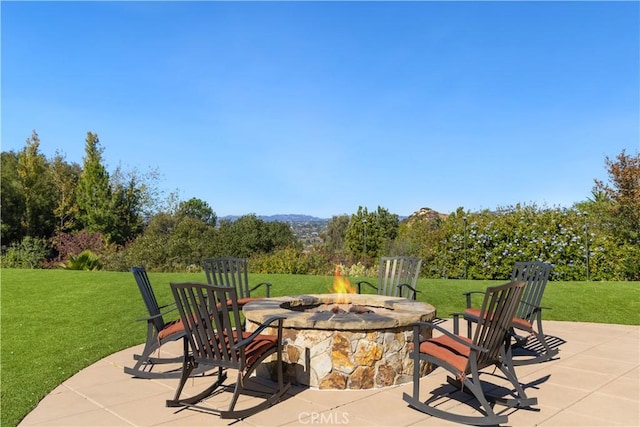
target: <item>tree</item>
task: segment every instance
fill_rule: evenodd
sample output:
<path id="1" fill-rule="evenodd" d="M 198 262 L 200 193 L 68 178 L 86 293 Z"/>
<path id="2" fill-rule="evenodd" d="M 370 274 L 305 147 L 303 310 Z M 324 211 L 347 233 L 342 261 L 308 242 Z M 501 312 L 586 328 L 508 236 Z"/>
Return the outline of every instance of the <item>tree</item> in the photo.
<path id="1" fill-rule="evenodd" d="M 217 216 L 213 210 L 208 204 L 207 202 L 197 198 L 192 198 L 187 201 L 180 202 L 178 208 L 178 214 L 201 220 L 208 225 L 215 226 L 217 221 Z"/>
<path id="2" fill-rule="evenodd" d="M 375 219 L 378 225 L 379 233 L 378 237 L 379 239 L 378 246 L 381 252 L 379 255 L 383 253 L 389 255 L 393 244 L 398 235 L 399 227 L 399 219 L 397 214 L 392 214 L 385 208 L 378 206 L 377 211 L 375 214 Z M 401 256 L 405 254 L 397 254 Z"/>
<path id="3" fill-rule="evenodd" d="M 604 217 L 610 219 L 610 232 L 617 241 L 618 245 L 614 250 L 618 253 L 617 257 L 623 265 L 624 277 L 630 280 L 638 280 L 640 276 L 640 264 L 638 260 L 640 256 L 640 153 L 628 156 L 624 150 L 617 156 L 615 161 L 606 156 L 605 163 L 608 169 L 609 181 L 606 183 L 595 179 L 594 192 L 602 193 L 601 198 L 610 202 L 603 206 L 609 207 L 607 216 L 605 209 L 599 208 L 605 212 Z"/>
<path id="4" fill-rule="evenodd" d="M 399 220 L 397 214 L 392 214 L 386 209 L 379 206 L 375 212 L 368 212 L 366 207 L 359 206 L 357 213 L 351 216 L 345 237 L 345 246 L 348 252 L 357 257 L 363 257 L 365 265 L 371 260 L 390 253 L 394 241 L 398 234 L 399 226 Z"/>
<path id="5" fill-rule="evenodd" d="M 115 230 L 115 216 L 112 207 L 112 192 L 109 183 L 109 175 L 102 162 L 102 155 L 103 149 L 100 145 L 98 135 L 87 132 L 82 174 L 80 176 L 77 189 L 78 217 L 83 227 L 92 232 L 101 232 L 110 241 Z"/>
<path id="6" fill-rule="evenodd" d="M 275 250 L 296 245 L 296 239 L 294 234 L 288 224 L 277 221 L 270 222 L 266 222 L 260 219 L 254 214 L 250 214 L 242 216 L 235 221 L 225 220 L 221 221 L 217 234 L 216 245 L 213 251 L 215 256 L 231 256 L 235 257 L 248 258 L 255 254 L 268 253 Z"/>
<path id="7" fill-rule="evenodd" d="M 596 179 L 594 192 L 600 192 L 611 202 L 610 211 L 614 227 L 614 233 L 623 240 L 635 244 L 640 244 L 640 153 L 628 156 L 624 149 L 614 161 L 607 156 L 605 162 L 608 170 L 609 182 L 606 183 Z"/>
<path id="8" fill-rule="evenodd" d="M 1 152 L 0 169 L 1 176 L 0 181 L 1 186 L 0 195 L 0 225 L 2 245 L 7 247 L 14 243 L 18 242 L 25 236 L 21 221 L 25 206 L 24 194 L 22 190 L 22 186 L 18 177 L 18 155 L 14 152 Z"/>
<path id="9" fill-rule="evenodd" d="M 66 162 L 60 153 L 56 153 L 50 165 L 50 175 L 55 197 L 55 204 L 53 212 L 56 222 L 56 233 L 66 233 L 77 229 L 77 220 L 78 206 L 76 202 L 76 188 L 82 171 L 79 165 L 75 163 L 70 164 Z"/>
<path id="10" fill-rule="evenodd" d="M 54 200 L 49 185 L 48 166 L 46 158 L 39 151 L 40 140 L 37 133 L 33 131 L 32 136 L 26 140 L 26 146 L 18 155 L 17 173 L 24 198 L 24 210 L 22 218 L 22 225 L 27 236 L 36 237 L 47 237 L 52 234 L 54 227 L 53 213 Z"/>
<path id="11" fill-rule="evenodd" d="M 115 171 L 110 180 L 110 184 L 112 197 L 111 211 L 117 225 L 112 231 L 110 237 L 113 242 L 119 244 L 123 244 L 127 241 L 132 239 L 142 232 L 144 204 L 149 198 L 146 194 L 147 185 L 142 182 L 137 171 L 125 172 L 119 166 Z"/>
<path id="12" fill-rule="evenodd" d="M 378 256 L 378 252 L 380 243 L 379 226 L 376 213 L 369 213 L 366 207 L 359 206 L 356 214 L 352 214 L 348 226 L 345 237 L 345 245 L 347 252 L 357 258 L 362 259 L 365 265 L 369 263 L 369 260 L 374 259 Z"/>
<path id="13" fill-rule="evenodd" d="M 345 238 L 349 222 L 349 215 L 341 215 L 339 216 L 334 216 L 328 221 L 326 230 L 323 236 L 324 244 L 324 248 L 329 258 L 334 260 L 343 258 L 345 253 Z"/>
<path id="14" fill-rule="evenodd" d="M 263 251 L 268 253 L 280 249 L 287 248 L 302 249 L 302 244 L 298 242 L 290 225 L 284 222 L 278 221 L 264 222 L 265 234 L 266 238 L 263 244 Z"/>

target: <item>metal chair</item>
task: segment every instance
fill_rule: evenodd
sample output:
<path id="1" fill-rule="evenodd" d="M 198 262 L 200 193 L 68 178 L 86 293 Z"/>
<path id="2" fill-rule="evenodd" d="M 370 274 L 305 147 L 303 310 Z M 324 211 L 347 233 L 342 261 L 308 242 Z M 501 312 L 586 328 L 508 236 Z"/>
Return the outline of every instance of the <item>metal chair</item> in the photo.
<path id="1" fill-rule="evenodd" d="M 282 353 L 282 326 L 284 317 L 271 317 L 251 333 L 242 331 L 236 288 L 232 287 L 195 283 L 172 283 L 171 288 L 186 331 L 188 340 L 184 348 L 184 361 L 182 375 L 174 397 L 165 404 L 170 407 L 188 406 L 207 411 L 218 413 L 221 418 L 245 418 L 276 403 L 289 388 L 289 384 L 284 385 L 283 378 Z M 277 389 L 255 405 L 244 409 L 236 409 L 236 404 L 249 382 L 249 378 L 259 364 L 275 352 L 277 357 L 275 363 L 277 378 Z M 197 405 L 200 401 L 209 396 L 222 386 L 227 377 L 227 367 L 238 371 L 233 394 L 226 409 L 214 409 Z M 200 393 L 190 397 L 180 398 L 186 382 L 193 371 L 203 365 L 218 369 L 217 379 Z M 261 333 L 273 322 L 277 328 L 277 335 L 266 335 Z M 252 395 L 260 392 L 252 390 Z"/>
<path id="2" fill-rule="evenodd" d="M 550 264 L 534 261 L 536 262 L 515 262 L 510 281 L 522 281 L 526 284 L 524 292 L 512 322 L 512 329 L 514 340 L 514 347 L 524 347 L 529 341 L 530 337 L 535 337 L 541 347 L 533 357 L 523 358 L 516 357 L 513 362 L 516 366 L 532 364 L 550 360 L 558 354 L 558 349 L 551 347 L 543 332 L 542 317 L 542 310 L 551 308 L 540 306 L 542 298 L 552 268 Z M 478 291 L 465 292 L 467 308 L 461 313 L 453 313 L 454 319 L 461 315 L 467 322 L 467 337 L 471 336 L 472 324 L 477 322 L 480 309 L 472 307 L 471 295 Z M 517 335 L 514 330 L 524 331 L 527 335 Z"/>
<path id="3" fill-rule="evenodd" d="M 186 336 L 182 322 L 178 319 L 166 323 L 163 316 L 172 311 L 176 310 L 175 303 L 159 306 L 146 271 L 144 267 L 132 267 L 131 269 L 143 299 L 148 312 L 148 317 L 135 320 L 140 321 L 145 321 L 147 325 L 146 341 L 142 354 L 134 354 L 135 365 L 131 368 L 125 367 L 123 372 L 141 378 L 178 378 L 182 375 L 179 366 L 172 370 L 164 372 L 152 372 L 154 365 L 173 364 L 183 363 L 183 357 L 152 357 L 153 353 L 165 343 L 182 339 L 184 340 Z M 199 369 L 193 373 L 198 374 L 205 371 Z"/>
<path id="4" fill-rule="evenodd" d="M 521 297 L 525 284 L 521 282 L 513 282 L 498 286 L 487 288 L 482 304 L 477 327 L 473 339 L 453 334 L 433 323 L 421 322 L 414 325 L 412 360 L 414 369 L 412 396 L 405 392 L 402 397 L 411 407 L 433 416 L 457 423 L 476 425 L 495 425 L 507 422 L 508 416 L 496 414 L 488 401 L 514 408 L 522 408 L 537 404 L 537 399 L 528 397 L 518 380 L 511 359 L 511 348 L 508 344 L 508 337 L 511 321 Z M 425 361 L 443 368 L 452 373 L 454 377 L 448 377 L 447 382 L 456 386 L 473 395 L 480 406 L 471 405 L 482 414 L 478 416 L 467 414 L 463 411 L 451 412 L 431 404 L 435 398 L 424 401 L 420 398 L 420 361 Z M 516 394 L 516 398 L 507 398 L 485 394 L 480 381 L 480 370 L 492 366 L 498 367 L 514 388 Z M 442 332 L 440 336 L 421 341 L 419 333 L 421 326 L 426 326 Z"/>
<path id="5" fill-rule="evenodd" d="M 242 258 L 235 258 L 230 257 L 226 258 L 212 258 L 203 260 L 203 265 L 208 283 L 212 285 L 232 287 L 237 290 L 238 302 L 240 308 L 249 302 L 261 298 L 259 297 L 252 297 L 250 293 L 263 286 L 266 287 L 266 297 L 270 296 L 271 283 L 265 282 L 260 283 L 250 288 L 248 279 L 247 260 Z"/>
<path id="6" fill-rule="evenodd" d="M 380 260 L 378 284 L 376 285 L 364 280 L 357 282 L 358 293 L 362 293 L 362 285 L 366 285 L 375 289 L 379 295 L 402 297 L 416 301 L 416 295 L 418 291 L 416 288 L 422 261 L 420 258 L 404 257 L 400 256 L 398 257 L 382 257 Z"/>

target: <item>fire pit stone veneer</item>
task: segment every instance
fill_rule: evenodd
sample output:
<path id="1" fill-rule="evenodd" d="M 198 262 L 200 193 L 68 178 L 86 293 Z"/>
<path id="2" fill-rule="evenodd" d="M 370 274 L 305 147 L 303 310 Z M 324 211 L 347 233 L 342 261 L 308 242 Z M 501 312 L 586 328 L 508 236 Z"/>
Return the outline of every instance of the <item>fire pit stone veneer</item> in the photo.
<path id="1" fill-rule="evenodd" d="M 287 317 L 284 323 L 284 343 L 285 381 L 320 389 L 364 389 L 385 387 L 412 381 L 413 363 L 409 357 L 412 345 L 413 333 L 412 324 L 418 321 L 432 321 L 437 313 L 434 307 L 426 303 L 408 300 L 403 298 L 361 294 L 321 294 L 259 299 L 246 304 L 243 310 L 247 321 L 246 326 L 247 331 L 254 331 L 260 323 L 273 316 L 282 315 Z M 256 375 L 273 378 L 273 363 L 263 363 Z M 420 332 L 422 340 L 431 336 L 431 329 L 423 328 Z M 428 372 L 428 365 L 423 361 L 420 368 L 423 375 Z M 275 328 L 269 327 L 263 333 L 276 334 Z"/>

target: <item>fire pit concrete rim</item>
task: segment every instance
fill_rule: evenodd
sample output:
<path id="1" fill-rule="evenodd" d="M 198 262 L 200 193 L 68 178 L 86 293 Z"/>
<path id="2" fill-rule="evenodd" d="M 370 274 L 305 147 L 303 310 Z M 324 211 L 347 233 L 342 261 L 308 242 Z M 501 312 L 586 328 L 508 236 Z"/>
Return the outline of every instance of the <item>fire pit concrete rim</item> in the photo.
<path id="1" fill-rule="evenodd" d="M 273 316 L 285 316 L 284 328 L 343 330 L 370 330 L 389 329 L 406 326 L 419 321 L 427 321 L 435 318 L 435 308 L 428 303 L 413 301 L 398 297 L 391 297 L 373 294 L 348 294 L 346 297 L 351 304 L 370 307 L 376 312 L 360 314 L 351 313 L 341 314 L 336 314 L 329 311 L 321 312 L 296 311 L 291 308 L 298 308 L 323 304 L 333 305 L 345 298 L 344 294 L 312 294 L 308 295 L 288 296 L 255 300 L 245 305 L 243 311 L 248 321 L 256 323 L 261 323 Z"/>

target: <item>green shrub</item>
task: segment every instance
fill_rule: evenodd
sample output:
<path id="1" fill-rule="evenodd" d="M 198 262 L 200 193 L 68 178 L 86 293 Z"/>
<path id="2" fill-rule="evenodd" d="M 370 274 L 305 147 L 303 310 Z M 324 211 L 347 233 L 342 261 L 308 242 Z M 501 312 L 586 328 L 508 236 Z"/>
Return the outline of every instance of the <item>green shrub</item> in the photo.
<path id="1" fill-rule="evenodd" d="M 3 268 L 27 268 L 31 269 L 41 267 L 50 252 L 47 244 L 43 239 L 35 238 L 27 236 L 19 243 L 13 243 L 1 258 L 1 263 Z"/>
<path id="2" fill-rule="evenodd" d="M 253 256 L 249 259 L 249 268 L 252 273 L 274 274 L 309 274 L 309 262 L 308 258 L 302 251 L 295 248 L 286 248 L 273 251 L 275 252 L 258 254 Z"/>
<path id="3" fill-rule="evenodd" d="M 69 270 L 79 270 L 90 271 L 101 270 L 102 265 L 100 261 L 100 256 L 96 254 L 89 250 L 83 250 L 80 254 L 76 255 L 70 255 L 65 263 L 61 263 L 60 266 L 61 268 Z"/>

